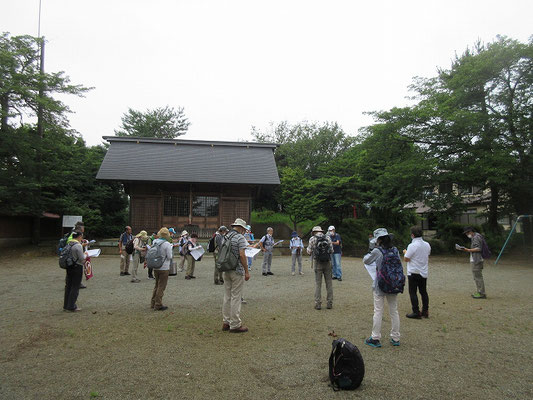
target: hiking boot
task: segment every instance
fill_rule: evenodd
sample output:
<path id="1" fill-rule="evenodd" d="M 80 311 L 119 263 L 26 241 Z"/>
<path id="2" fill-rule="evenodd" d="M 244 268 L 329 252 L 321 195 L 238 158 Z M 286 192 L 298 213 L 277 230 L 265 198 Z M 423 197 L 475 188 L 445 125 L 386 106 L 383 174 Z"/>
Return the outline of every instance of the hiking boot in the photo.
<path id="1" fill-rule="evenodd" d="M 274 275 L 272 272 L 268 271 L 267 274 L 268 275 Z"/>
<path id="2" fill-rule="evenodd" d="M 164 311 L 168 309 L 168 307 L 166 306 L 162 306 L 159 308 L 154 308 L 154 310 L 159 311 Z"/>
<path id="3" fill-rule="evenodd" d="M 394 346 L 400 346 L 400 342 L 399 340 L 395 340 L 391 338 L 390 339 L 390 343 Z"/>
<path id="4" fill-rule="evenodd" d="M 223 285 L 224 284 L 224 280 L 222 279 L 220 279 L 220 285 Z"/>
<path id="5" fill-rule="evenodd" d="M 186 280 L 190 280 L 192 278 L 188 275 L 186 275 L 184 279 Z"/>
<path id="6" fill-rule="evenodd" d="M 342 278 L 340 277 L 337 278 L 338 281 L 342 281 Z"/>
<path id="7" fill-rule="evenodd" d="M 408 318 L 415 319 L 421 319 L 421 315 L 420 312 L 412 312 L 408 314 L 406 314 L 407 319 Z"/>
<path id="8" fill-rule="evenodd" d="M 478 292 L 477 292 L 473 294 L 472 293 L 472 298 L 477 299 L 486 299 L 486 295 L 484 294 L 482 294 Z"/>
<path id="9" fill-rule="evenodd" d="M 229 331 L 230 329 L 230 325 L 226 323 L 223 323 L 222 330 L 223 331 Z"/>
<path id="10" fill-rule="evenodd" d="M 126 274 L 124 272 L 120 272 L 120 276 L 124 276 Z"/>
<path id="11" fill-rule="evenodd" d="M 422 311 L 421 316 L 424 318 L 429 318 L 429 314 L 427 310 L 426 311 Z"/>
<path id="12" fill-rule="evenodd" d="M 267 273 L 263 272 L 265 273 L 262 273 L 263 276 L 267 276 Z"/>
<path id="13" fill-rule="evenodd" d="M 328 304 L 327 307 L 327 309 L 332 309 L 332 304 Z"/>
<path id="14" fill-rule="evenodd" d="M 229 332 L 232 333 L 243 333 L 248 331 L 248 328 L 244 326 L 241 326 L 241 327 L 234 329 L 230 329 Z"/>
<path id="15" fill-rule="evenodd" d="M 125 273 L 124 271 L 124 275 L 132 275 L 130 273 L 126 271 Z"/>
<path id="16" fill-rule="evenodd" d="M 338 279 L 335 275 L 334 277 L 333 275 L 332 280 L 337 280 Z"/>
<path id="17" fill-rule="evenodd" d="M 217 281 L 216 279 L 214 282 L 215 285 L 218 285 L 219 283 L 218 279 Z"/>
<path id="18" fill-rule="evenodd" d="M 365 344 L 366 344 L 372 347 L 381 347 L 381 345 L 380 340 L 372 339 L 374 338 L 370 337 L 365 340 Z"/>
<path id="19" fill-rule="evenodd" d="M 317 310 L 321 310 L 321 305 L 320 304 L 316 304 L 314 308 Z"/>

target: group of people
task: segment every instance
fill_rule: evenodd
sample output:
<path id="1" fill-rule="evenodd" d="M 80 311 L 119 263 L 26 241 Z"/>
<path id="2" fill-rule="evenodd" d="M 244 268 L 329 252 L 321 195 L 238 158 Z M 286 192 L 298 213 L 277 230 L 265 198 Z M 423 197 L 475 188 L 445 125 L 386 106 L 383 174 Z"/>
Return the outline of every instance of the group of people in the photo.
<path id="1" fill-rule="evenodd" d="M 259 247 L 263 253 L 262 276 L 274 275 L 271 269 L 273 248 L 276 243 L 273 237 L 273 229 L 269 227 L 264 235 L 256 244 L 250 227 L 244 220 L 237 218 L 230 228 L 221 225 L 214 237 L 214 258 L 215 262 L 214 283 L 225 287 L 222 311 L 223 321 L 222 330 L 234 333 L 247 332 L 248 328 L 243 325 L 240 316 L 244 283 L 250 279 L 251 257 L 246 256 L 246 247 Z M 119 238 L 120 276 L 131 275 L 131 282 L 138 282 L 138 265 L 144 263 L 149 246 L 158 246 L 164 258 L 162 266 L 156 270 L 148 269 L 148 276 L 155 280 L 151 301 L 151 308 L 161 312 L 168 308 L 162 301 L 173 259 L 173 249 L 177 246 L 180 255 L 179 270 L 183 271 L 185 261 L 187 265 L 186 280 L 194 279 L 195 258 L 190 253 L 197 245 L 198 236 L 184 230 L 179 237 L 174 229 L 164 227 L 150 237 L 145 230 L 133 237 L 131 227 L 127 226 Z M 303 276 L 302 255 L 304 248 L 311 259 L 315 277 L 315 310 L 322 310 L 322 279 L 326 287 L 326 309 L 333 308 L 333 280 L 342 281 L 341 257 L 342 251 L 342 239 L 331 225 L 325 233 L 320 226 L 314 226 L 307 248 L 296 232 L 292 233 L 289 246 L 292 260 L 291 273 L 296 274 L 296 263 L 298 263 L 298 273 Z M 382 264 L 387 257 L 402 257 L 393 245 L 393 236 L 384 228 L 377 228 L 369 239 L 369 252 L 363 259 L 364 266 L 375 268 L 376 276 L 373 280 L 372 288 L 374 303 L 373 323 L 371 336 L 364 341 L 371 347 L 381 347 L 381 326 L 385 300 L 387 300 L 391 322 L 390 342 L 394 346 L 400 346 L 400 323 L 397 294 L 384 292 L 377 283 Z M 403 252 L 403 258 L 407 265 L 407 279 L 412 311 L 405 316 L 412 319 L 429 318 L 429 297 L 427 291 L 427 282 L 431 249 L 430 244 L 422 239 L 422 228 L 415 226 L 411 228 L 412 241 Z M 71 252 L 76 266 L 67 269 L 63 310 L 75 312 L 82 310 L 76 305 L 83 274 L 83 264 L 87 257 L 83 223 L 79 222 L 73 229 L 67 241 L 68 246 L 72 246 Z M 471 297 L 478 299 L 486 298 L 482 272 L 484 260 L 481 256 L 483 237 L 469 226 L 464 232 L 472 244 L 470 248 L 462 248 L 464 252 L 469 252 L 473 275 L 477 290 Z M 222 272 L 217 266 L 218 253 L 226 239 L 231 241 L 231 252 L 238 261 L 236 269 Z M 130 255 L 126 248 L 131 240 L 133 244 L 132 266 L 130 275 Z M 421 297 L 421 308 L 418 298 L 418 292 Z"/>

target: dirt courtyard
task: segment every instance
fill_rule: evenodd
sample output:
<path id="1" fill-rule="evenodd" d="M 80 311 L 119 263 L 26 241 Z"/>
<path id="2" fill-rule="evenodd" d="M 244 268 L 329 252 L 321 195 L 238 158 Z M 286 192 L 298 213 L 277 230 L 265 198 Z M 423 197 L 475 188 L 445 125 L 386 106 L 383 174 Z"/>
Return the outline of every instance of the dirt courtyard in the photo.
<path id="1" fill-rule="evenodd" d="M 142 270 L 140 283 L 130 283 L 129 276 L 119 277 L 119 256 L 102 256 L 93 260 L 94 276 L 80 292 L 78 304 L 84 310 L 78 313 L 62 312 L 64 271 L 59 268 L 55 257 L 21 257 L 14 255 L 0 260 L 0 361 L 0 399 L 288 399 L 528 399 L 533 398 L 533 288 L 533 264 L 529 261 L 502 260 L 496 267 L 489 261 L 484 270 L 488 300 L 473 300 L 474 285 L 467 257 L 431 257 L 428 285 L 430 300 L 430 319 L 410 320 L 404 317 L 410 310 L 409 293 L 400 294 L 401 347 L 391 347 L 388 342 L 390 319 L 386 311 L 384 316 L 382 348 L 371 348 L 362 343 L 371 331 L 373 310 L 370 279 L 359 258 L 342 258 L 343 282 L 334 281 L 334 305 L 332 310 L 313 310 L 314 276 L 308 260 L 304 261 L 304 276 L 291 276 L 289 257 L 274 257 L 273 276 L 263 277 L 260 272 L 261 258 L 255 260 L 250 281 L 246 283 L 241 317 L 250 330 L 246 335 L 221 332 L 221 311 L 223 287 L 213 285 L 213 259 L 209 257 L 197 264 L 195 280 L 185 281 L 183 272 L 171 277 L 163 300 L 169 311 L 155 312 L 149 308 L 153 283 Z M 358 346 L 364 357 L 366 372 L 361 388 L 352 392 L 333 392 L 328 385 L 328 361 L 332 338 L 327 334 L 332 330 Z"/>

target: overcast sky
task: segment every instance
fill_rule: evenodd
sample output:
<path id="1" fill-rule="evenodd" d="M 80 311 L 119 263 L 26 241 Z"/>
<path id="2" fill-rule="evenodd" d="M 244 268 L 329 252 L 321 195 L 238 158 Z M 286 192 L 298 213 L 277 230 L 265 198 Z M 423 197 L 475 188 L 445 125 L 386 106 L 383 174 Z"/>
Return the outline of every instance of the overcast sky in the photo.
<path id="1" fill-rule="evenodd" d="M 533 0 L 368 1 L 270 0 L 266 1 L 180 0 L 42 0 L 41 33 L 47 40 L 45 68 L 48 72 L 65 71 L 74 83 L 95 87 L 85 98 L 68 97 L 63 99 L 75 113 L 70 116 L 71 126 L 82 134 L 89 145 L 99 144 L 103 135 L 113 135 L 128 108 L 142 110 L 163 106 L 183 107 L 191 123 L 186 139 L 215 140 L 249 140 L 251 127 L 267 129 L 270 122 L 337 121 L 348 134 L 356 135 L 359 128 L 373 122 L 364 112 L 406 105 L 407 87 L 415 76 L 434 77 L 438 66 L 447 68 L 456 52 L 461 53 L 478 39 L 489 43 L 499 34 L 526 42 L 533 33 Z M 39 0 L 2 0 L 0 7 L 0 31 L 37 36 Z"/>

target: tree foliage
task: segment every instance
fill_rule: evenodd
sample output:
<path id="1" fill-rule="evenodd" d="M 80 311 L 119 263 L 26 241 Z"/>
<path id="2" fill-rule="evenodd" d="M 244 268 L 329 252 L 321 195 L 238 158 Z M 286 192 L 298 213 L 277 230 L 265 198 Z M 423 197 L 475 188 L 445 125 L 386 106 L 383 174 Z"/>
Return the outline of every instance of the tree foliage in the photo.
<path id="1" fill-rule="evenodd" d="M 44 122 L 52 126 L 68 126 L 66 115 L 70 111 L 67 105 L 51 96 L 53 94 L 69 94 L 81 96 L 91 89 L 78 85 L 72 85 L 69 78 L 62 72 L 40 73 L 40 46 L 43 45 L 43 40 L 28 35 L 20 36 L 12 36 L 5 32 L 0 35 L 0 129 L 3 133 L 11 126 L 22 126 L 25 116 L 33 117 L 37 115 L 38 107 L 42 106 Z"/>
<path id="2" fill-rule="evenodd" d="M 185 116 L 184 110 L 181 106 L 176 109 L 172 107 L 167 106 L 153 109 L 149 109 L 143 112 L 134 110 L 130 108 L 122 117 L 122 121 L 120 129 L 114 131 L 117 136 L 150 137 L 159 138 L 172 139 L 185 134 L 187 131 L 190 123 Z"/>

